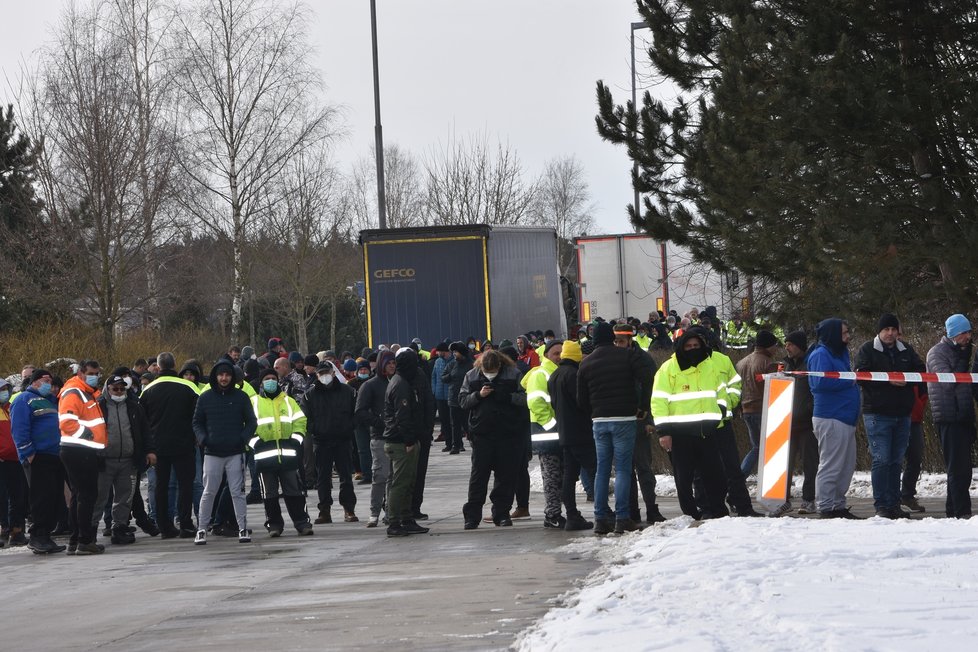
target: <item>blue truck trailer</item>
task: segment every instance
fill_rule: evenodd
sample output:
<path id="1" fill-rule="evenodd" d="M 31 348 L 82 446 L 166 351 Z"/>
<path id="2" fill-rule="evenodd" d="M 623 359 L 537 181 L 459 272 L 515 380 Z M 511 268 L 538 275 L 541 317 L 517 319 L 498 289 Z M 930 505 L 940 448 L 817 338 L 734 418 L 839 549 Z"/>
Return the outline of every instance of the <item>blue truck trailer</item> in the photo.
<path id="1" fill-rule="evenodd" d="M 473 337 L 480 341 L 510 339 L 528 331 L 552 329 L 560 338 L 567 335 L 558 270 L 556 232 L 550 228 L 475 225 L 364 230 L 360 232 L 364 269 L 366 314 L 370 346 L 397 343 L 405 345 L 418 336 L 428 349 L 441 340 L 463 340 Z"/>

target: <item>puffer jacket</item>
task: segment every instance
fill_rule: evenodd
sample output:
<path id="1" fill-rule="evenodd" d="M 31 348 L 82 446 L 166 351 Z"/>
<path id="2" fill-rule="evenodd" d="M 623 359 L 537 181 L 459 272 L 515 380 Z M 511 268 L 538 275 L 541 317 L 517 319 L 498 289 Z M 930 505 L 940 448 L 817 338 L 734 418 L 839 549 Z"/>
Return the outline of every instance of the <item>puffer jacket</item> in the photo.
<path id="1" fill-rule="evenodd" d="M 520 372 L 514 367 L 507 366 L 491 381 L 481 372 L 481 368 L 473 368 L 465 375 L 459 395 L 460 407 L 469 411 L 469 432 L 471 437 L 486 437 L 496 439 L 510 437 L 525 436 L 529 422 L 529 412 L 526 406 L 526 393 L 520 385 Z M 487 397 L 480 397 L 480 391 L 484 385 L 491 385 L 494 391 Z"/>
<path id="2" fill-rule="evenodd" d="M 385 426 L 383 438 L 387 442 L 413 445 L 419 441 L 430 441 L 434 423 L 434 399 L 426 376 L 419 367 L 419 358 L 411 349 L 397 355 L 395 361 L 397 371 L 388 385 L 385 396 L 384 411 L 384 422 Z"/>
<path id="3" fill-rule="evenodd" d="M 382 439 L 385 427 L 384 420 L 384 404 L 386 391 L 390 380 L 381 373 L 363 383 L 356 395 L 355 414 L 356 424 L 369 426 L 371 439 Z"/>
<path id="4" fill-rule="evenodd" d="M 205 454 L 221 457 L 227 457 L 244 453 L 249 441 L 256 434 L 257 420 L 249 397 L 232 383 L 227 389 L 222 389 L 217 383 L 217 374 L 223 367 L 231 372 L 233 366 L 226 362 L 218 362 L 212 370 L 210 388 L 199 397 L 192 420 L 192 426 L 198 445 L 204 449 Z"/>
<path id="5" fill-rule="evenodd" d="M 325 444 L 351 441 L 354 435 L 354 416 L 356 401 L 355 392 L 351 387 L 335 379 L 327 386 L 323 384 L 317 379 L 302 397 L 299 404 L 307 420 L 307 431 L 317 444 Z"/>
<path id="6" fill-rule="evenodd" d="M 961 422 L 972 423 L 975 418 L 975 399 L 972 385 L 961 383 L 927 383 L 928 393 L 931 405 L 932 417 L 935 422 Z M 959 373 L 968 371 L 974 346 L 970 344 L 963 348 L 959 347 L 947 337 L 943 337 L 937 344 L 928 351 L 926 358 L 926 371 L 934 373 Z"/>
<path id="7" fill-rule="evenodd" d="M 450 387 L 441 377 L 450 361 L 445 359 L 437 354 L 432 366 L 431 381 L 432 392 L 436 400 L 448 400 Z"/>
<path id="8" fill-rule="evenodd" d="M 911 346 L 898 340 L 892 348 L 886 348 L 878 336 L 873 340 L 865 342 L 858 350 L 854 365 L 856 371 L 878 371 L 919 372 L 924 370 L 925 365 Z M 861 381 L 864 413 L 892 416 L 909 416 L 915 403 L 915 396 L 912 384 L 896 386 L 887 382 Z"/>
<path id="9" fill-rule="evenodd" d="M 610 344 L 602 344 L 581 362 L 577 376 L 577 393 L 579 407 L 593 418 L 610 417 L 634 417 L 639 410 L 647 412 L 650 404 L 653 378 L 656 372 L 655 362 L 649 355 L 634 347 L 620 348 Z"/>
<path id="10" fill-rule="evenodd" d="M 473 367 L 473 361 L 470 355 L 466 352 L 461 359 L 453 357 L 446 366 L 441 378 L 448 386 L 448 395 L 447 399 L 450 407 L 460 407 L 461 403 L 459 398 L 459 394 L 466 375 Z"/>

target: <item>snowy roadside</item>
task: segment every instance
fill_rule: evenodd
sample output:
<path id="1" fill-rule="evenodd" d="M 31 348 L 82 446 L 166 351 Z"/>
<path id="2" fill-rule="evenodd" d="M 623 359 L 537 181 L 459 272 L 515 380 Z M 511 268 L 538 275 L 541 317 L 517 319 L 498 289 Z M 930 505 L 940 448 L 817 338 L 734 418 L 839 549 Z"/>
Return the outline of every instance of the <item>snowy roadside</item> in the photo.
<path id="1" fill-rule="evenodd" d="M 907 522 L 875 518 L 864 521 L 787 519 L 719 519 L 693 527 L 686 516 L 616 540 L 578 539 L 563 550 L 595 553 L 605 564 L 588 578 L 581 589 L 563 597 L 562 603 L 518 637 L 514 647 L 522 651 L 615 649 L 632 650 L 780 650 L 969 649 L 978 635 L 978 621 L 973 617 L 978 603 L 978 520 L 923 519 Z"/>
<path id="2" fill-rule="evenodd" d="M 942 473 L 925 473 L 920 476 L 917 486 L 917 498 L 944 498 L 946 494 L 946 475 Z M 873 498 L 870 472 L 856 472 L 854 476 L 847 495 L 856 498 Z M 675 497 L 676 491 L 673 475 L 659 473 L 656 477 L 656 495 Z M 538 463 L 533 463 L 530 468 L 531 491 L 538 492 L 543 492 L 542 477 Z M 793 495 L 800 496 L 803 482 L 803 476 L 798 475 L 793 478 Z M 973 476 L 970 492 L 973 497 L 978 497 L 978 471 Z M 756 495 L 756 476 L 752 475 L 746 480 L 751 495 Z M 578 482 L 578 492 L 584 494 L 584 489 Z"/>

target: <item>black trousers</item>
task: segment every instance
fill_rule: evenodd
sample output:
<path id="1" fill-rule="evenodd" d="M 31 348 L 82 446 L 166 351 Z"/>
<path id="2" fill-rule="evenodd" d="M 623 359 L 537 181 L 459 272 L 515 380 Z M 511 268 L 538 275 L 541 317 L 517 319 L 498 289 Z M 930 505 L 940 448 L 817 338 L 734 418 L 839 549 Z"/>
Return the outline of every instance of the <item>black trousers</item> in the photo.
<path id="1" fill-rule="evenodd" d="M 95 449 L 77 446 L 61 446 L 60 457 L 65 469 L 71 491 L 69 514 L 70 542 L 84 544 L 93 543 L 97 537 L 97 525 L 93 525 L 93 519 L 98 493 L 99 458 Z"/>
<path id="2" fill-rule="evenodd" d="M 28 505 L 28 487 L 23 466 L 17 461 L 0 461 L 0 525 L 5 530 L 12 528 L 24 529 Z"/>
<path id="3" fill-rule="evenodd" d="M 524 438 L 521 434 L 518 444 L 521 450 L 518 460 L 518 465 L 516 470 L 515 489 L 515 501 L 518 507 L 527 508 L 529 504 L 530 482 L 528 469 L 529 461 L 532 457 L 530 436 Z"/>
<path id="4" fill-rule="evenodd" d="M 289 470 L 275 469 L 260 472 L 260 484 L 266 515 L 266 527 L 284 527 L 284 521 L 279 500 L 279 494 L 283 496 L 285 504 L 293 524 L 296 528 L 309 523 L 310 519 L 306 510 L 305 498 L 298 470 Z"/>
<path id="5" fill-rule="evenodd" d="M 974 422 L 936 422 L 942 446 L 942 452 L 946 467 L 947 477 L 946 515 L 950 518 L 960 518 L 972 515 L 970 491 L 972 476 L 971 451 L 976 435 Z"/>
<path id="6" fill-rule="evenodd" d="M 916 487 L 921 471 L 924 448 L 924 439 L 923 426 L 921 422 L 911 422 L 911 431 L 905 458 L 906 462 L 901 484 L 901 499 L 906 500 L 914 498 L 916 494 Z"/>
<path id="7" fill-rule="evenodd" d="M 421 507 L 424 496 L 425 482 L 428 466 L 432 442 L 419 440 L 418 444 L 419 448 L 418 463 L 414 488 L 411 501 L 412 515 L 416 515 L 421 513 Z"/>
<path id="8" fill-rule="evenodd" d="M 339 502 L 345 511 L 353 512 L 357 502 L 352 479 L 352 467 L 351 446 L 350 442 L 345 440 L 326 442 L 315 441 L 314 444 L 317 472 L 318 507 L 320 511 L 328 511 L 333 502 L 332 495 L 332 471 L 335 466 L 339 482 Z"/>
<path id="9" fill-rule="evenodd" d="M 467 430 L 467 412 L 458 406 L 450 406 L 451 438 L 446 441 L 446 446 L 451 445 L 452 448 L 459 449 L 464 448 L 464 436 Z"/>
<path id="10" fill-rule="evenodd" d="M 788 477 L 789 481 L 789 499 L 791 490 L 791 484 L 798 461 L 801 455 L 803 474 L 802 501 L 814 502 L 816 494 L 815 489 L 815 482 L 819 461 L 818 444 L 811 425 L 811 418 L 802 420 L 798 427 L 792 427 L 790 434 L 790 451 Z M 921 456 L 923 446 L 921 440 Z"/>
<path id="11" fill-rule="evenodd" d="M 727 485 L 720 453 L 717 437 L 712 434 L 707 436 L 679 435 L 672 437 L 672 450 L 670 454 L 680 507 L 684 514 L 697 518 L 718 518 L 729 514 L 723 500 Z M 703 482 L 705 509 L 699 510 L 693 494 L 693 482 L 695 472 L 699 472 Z"/>
<path id="12" fill-rule="evenodd" d="M 194 530 L 192 515 L 193 484 L 196 472 L 196 464 L 195 451 L 186 454 L 177 456 L 157 456 L 156 472 L 157 478 L 155 489 L 157 524 L 160 529 L 165 531 L 173 527 L 173 522 L 168 522 L 169 508 L 169 481 L 171 470 L 175 472 L 177 483 L 177 516 L 181 529 Z M 202 516 L 200 520 L 204 522 L 205 528 L 208 516 Z"/>
<path id="13" fill-rule="evenodd" d="M 596 452 L 593 440 L 589 444 L 562 446 L 563 457 L 563 474 L 561 492 L 561 499 L 568 517 L 581 515 L 576 503 L 576 485 L 582 468 L 589 472 L 592 478 L 596 475 Z"/>
<path id="14" fill-rule="evenodd" d="M 652 439 L 646 432 L 646 424 L 651 425 L 651 420 L 647 418 L 636 422 L 636 434 L 633 452 L 633 470 L 631 480 L 631 490 L 629 496 L 629 504 L 630 518 L 635 521 L 641 521 L 641 514 L 638 499 L 638 491 L 640 486 L 647 514 L 652 510 L 657 508 L 655 491 L 656 487 L 656 481 L 652 465 Z"/>
<path id="15" fill-rule="evenodd" d="M 37 453 L 31 463 L 25 467 L 29 488 L 29 500 L 33 525 L 31 529 L 32 536 L 49 536 L 54 529 L 65 506 L 64 495 L 65 471 L 60 456 Z"/>
<path id="16" fill-rule="evenodd" d="M 446 446 L 452 446 L 453 442 L 453 429 L 452 424 L 451 409 L 447 400 L 436 399 L 439 422 L 440 420 L 440 435 Z"/>
<path id="17" fill-rule="evenodd" d="M 474 437 L 471 441 L 471 468 L 467 500 L 463 507 L 463 516 L 466 523 L 478 523 L 482 518 L 483 506 L 486 500 L 490 474 L 494 474 L 494 482 L 489 498 L 492 504 L 491 513 L 495 521 L 508 516 L 513 503 L 516 486 L 516 477 L 520 458 L 525 459 L 525 447 L 522 437 L 508 437 L 498 438 Z"/>

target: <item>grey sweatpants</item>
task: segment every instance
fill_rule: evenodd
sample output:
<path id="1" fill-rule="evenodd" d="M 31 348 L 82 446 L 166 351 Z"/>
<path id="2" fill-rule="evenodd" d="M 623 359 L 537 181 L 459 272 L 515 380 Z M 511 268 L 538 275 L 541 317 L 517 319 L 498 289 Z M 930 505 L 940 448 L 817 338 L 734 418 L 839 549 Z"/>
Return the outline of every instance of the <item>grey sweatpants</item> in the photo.
<path id="1" fill-rule="evenodd" d="M 112 513 L 112 529 L 129 526 L 131 503 L 133 498 L 136 480 L 134 463 L 131 458 L 105 459 L 105 469 L 99 472 L 98 481 L 98 494 L 93 512 L 93 525 L 97 527 L 99 522 L 103 515 L 110 488 L 113 494 Z"/>
<path id="2" fill-rule="evenodd" d="M 246 514 L 247 506 L 245 491 L 245 476 L 247 471 L 245 453 L 225 457 L 205 454 L 203 464 L 203 492 L 199 504 L 198 529 L 206 529 L 212 517 L 213 511 L 213 505 L 222 481 L 222 477 L 226 474 L 228 486 L 239 530 L 247 530 Z"/>
<path id="3" fill-rule="evenodd" d="M 846 509 L 846 494 L 851 483 L 856 464 L 855 425 L 848 425 L 838 420 L 813 417 L 812 422 L 815 435 L 818 442 L 819 464 L 816 479 L 816 504 L 819 512 Z"/>
<path id="4" fill-rule="evenodd" d="M 384 449 L 384 439 L 370 439 L 370 449 L 372 456 L 372 477 L 370 511 L 370 515 L 379 517 L 382 508 L 386 509 L 387 499 L 391 481 L 391 470 L 390 461 Z"/>

